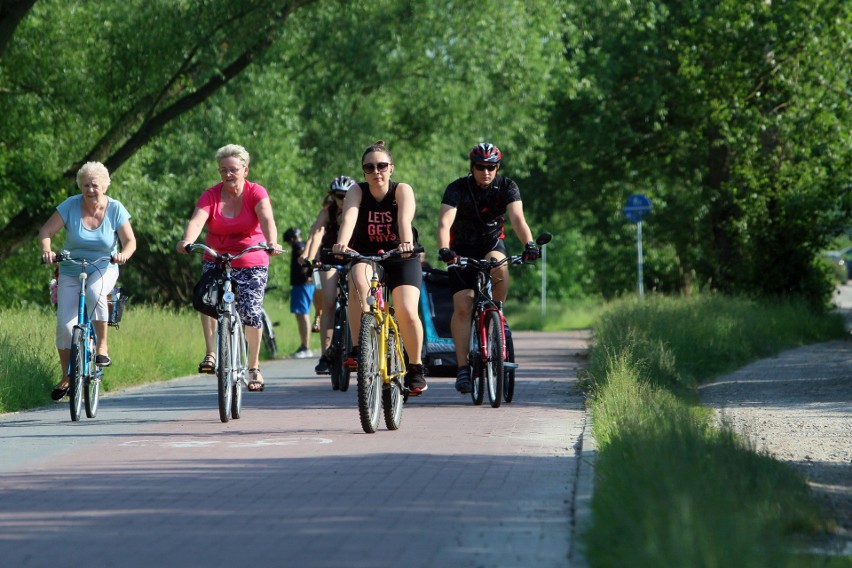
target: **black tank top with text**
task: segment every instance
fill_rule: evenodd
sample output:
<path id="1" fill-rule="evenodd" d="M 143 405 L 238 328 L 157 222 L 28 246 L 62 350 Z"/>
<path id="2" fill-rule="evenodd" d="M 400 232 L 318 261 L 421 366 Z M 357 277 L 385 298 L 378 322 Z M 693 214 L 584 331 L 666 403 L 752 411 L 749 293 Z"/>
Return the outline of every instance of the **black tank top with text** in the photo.
<path id="1" fill-rule="evenodd" d="M 368 182 L 359 182 L 362 193 L 357 222 L 349 246 L 361 254 L 368 255 L 376 255 L 380 250 L 388 251 L 398 246 L 400 242 L 398 226 L 398 210 L 395 193 L 398 183 L 391 180 L 389 191 L 381 201 L 376 200 L 370 192 Z"/>

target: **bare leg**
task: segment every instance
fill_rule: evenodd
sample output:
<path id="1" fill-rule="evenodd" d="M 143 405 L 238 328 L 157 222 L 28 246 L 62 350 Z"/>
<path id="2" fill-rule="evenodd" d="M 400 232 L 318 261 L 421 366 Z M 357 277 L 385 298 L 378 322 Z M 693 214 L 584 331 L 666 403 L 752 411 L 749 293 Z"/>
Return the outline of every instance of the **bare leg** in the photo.
<path id="1" fill-rule="evenodd" d="M 207 352 L 208 355 L 216 356 L 216 344 L 217 320 L 203 314 L 200 314 L 202 328 Z"/>
<path id="2" fill-rule="evenodd" d="M 349 291 L 350 289 L 348 308 L 349 322 L 353 346 L 358 346 L 360 330 L 362 313 L 370 310 L 366 300 L 369 295 L 369 277 L 372 276 L 372 267 L 365 263 L 359 263 L 352 266 L 349 276 L 350 282 Z"/>
<path id="3" fill-rule="evenodd" d="M 244 326 L 244 331 L 248 347 L 247 351 L 248 365 L 249 368 L 259 368 L 259 357 L 262 334 L 262 328 L 256 328 L 248 326 Z"/>
<path id="4" fill-rule="evenodd" d="M 57 384 L 57 388 L 66 388 L 69 384 L 69 378 L 67 372 L 70 359 L 70 349 L 57 349 L 59 357 L 61 369 L 61 381 Z"/>
<path id="5" fill-rule="evenodd" d="M 310 320 L 310 313 L 306 314 L 295 314 L 302 347 L 309 348 Z"/>
<path id="6" fill-rule="evenodd" d="M 453 295 L 454 311 L 451 320 L 451 331 L 454 342 L 458 365 L 460 367 L 467 365 L 470 345 L 471 313 L 473 308 L 473 300 L 474 294 L 473 290 L 468 289 L 459 291 Z"/>
<path id="7" fill-rule="evenodd" d="M 94 326 L 97 338 L 96 354 L 107 356 L 108 352 L 107 336 L 108 330 L 108 321 L 93 321 L 93 326 Z"/>
<path id="8" fill-rule="evenodd" d="M 325 354 L 330 345 L 332 340 L 337 291 L 338 272 L 336 269 L 327 271 L 320 272 L 320 277 L 322 284 L 323 301 L 321 323 L 321 355 Z"/>
<path id="9" fill-rule="evenodd" d="M 423 327 L 418 312 L 420 289 L 410 285 L 400 285 L 393 290 L 392 295 L 394 302 L 395 313 L 405 349 L 411 364 L 422 364 Z"/>

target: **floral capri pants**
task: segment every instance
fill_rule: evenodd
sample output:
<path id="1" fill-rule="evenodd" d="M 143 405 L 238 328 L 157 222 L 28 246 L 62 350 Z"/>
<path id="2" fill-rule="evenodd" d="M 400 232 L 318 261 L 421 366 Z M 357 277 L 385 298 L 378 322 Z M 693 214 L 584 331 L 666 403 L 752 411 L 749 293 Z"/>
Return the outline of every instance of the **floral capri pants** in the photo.
<path id="1" fill-rule="evenodd" d="M 268 267 L 232 268 L 231 277 L 237 288 L 237 310 L 244 325 L 255 328 L 260 328 L 262 319 L 261 313 L 263 305 L 264 293 L 268 279 Z M 215 262 L 205 260 L 202 264 L 203 273 L 216 268 Z"/>

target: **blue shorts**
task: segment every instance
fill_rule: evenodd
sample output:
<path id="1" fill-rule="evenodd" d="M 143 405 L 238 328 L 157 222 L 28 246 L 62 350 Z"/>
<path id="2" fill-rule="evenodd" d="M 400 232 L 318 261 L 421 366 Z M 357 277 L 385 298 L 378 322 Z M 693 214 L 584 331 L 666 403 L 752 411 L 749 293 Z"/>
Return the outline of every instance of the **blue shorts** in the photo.
<path id="1" fill-rule="evenodd" d="M 315 284 L 301 284 L 292 286 L 290 294 L 290 312 L 294 314 L 310 314 L 315 288 Z"/>

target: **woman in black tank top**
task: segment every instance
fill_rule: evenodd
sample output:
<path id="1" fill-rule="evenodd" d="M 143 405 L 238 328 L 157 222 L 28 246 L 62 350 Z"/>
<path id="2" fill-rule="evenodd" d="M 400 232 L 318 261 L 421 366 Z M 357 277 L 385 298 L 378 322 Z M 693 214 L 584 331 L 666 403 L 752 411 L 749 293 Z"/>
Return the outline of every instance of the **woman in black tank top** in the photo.
<path id="1" fill-rule="evenodd" d="M 342 219 L 337 242 L 333 248 L 335 252 L 346 252 L 352 250 L 365 255 L 373 255 L 396 248 L 406 252 L 414 249 L 414 232 L 412 224 L 416 205 L 412 187 L 408 184 L 390 181 L 394 169 L 393 158 L 382 141 L 367 148 L 362 157 L 362 167 L 367 181 L 352 187 L 345 197 Z M 385 285 L 390 289 L 397 320 L 409 362 L 405 383 L 411 396 L 417 396 L 427 389 L 421 358 L 423 330 L 418 311 L 422 270 L 418 256 L 383 262 Z M 366 263 L 354 263 L 350 272 L 349 322 L 353 340 L 357 341 L 362 313 L 370 308 L 366 303 L 372 271 Z M 352 353 L 350 358 L 357 362 L 357 353 Z"/>
<path id="2" fill-rule="evenodd" d="M 321 355 L 315 369 L 316 374 L 330 374 L 331 360 L 326 354 L 332 340 L 334 317 L 337 297 L 338 265 L 342 264 L 341 259 L 320 251 L 326 248 L 330 248 L 337 242 L 344 198 L 349 189 L 358 185 L 355 181 L 347 176 L 337 176 L 330 184 L 327 196 L 311 230 L 304 256 L 300 261 L 311 262 L 318 258 L 323 265 L 318 271 L 322 301 L 320 324 Z"/>

